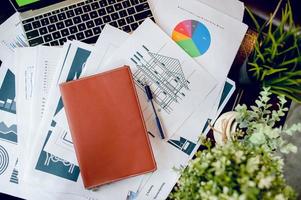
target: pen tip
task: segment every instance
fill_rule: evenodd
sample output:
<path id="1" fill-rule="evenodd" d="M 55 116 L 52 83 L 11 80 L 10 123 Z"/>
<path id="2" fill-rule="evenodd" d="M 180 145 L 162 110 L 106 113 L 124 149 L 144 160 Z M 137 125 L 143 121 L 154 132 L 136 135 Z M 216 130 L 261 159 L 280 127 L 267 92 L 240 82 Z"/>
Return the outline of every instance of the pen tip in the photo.
<path id="1" fill-rule="evenodd" d="M 145 85 L 144 89 L 145 87 L 145 91 L 149 100 L 153 99 L 153 97 L 150 87 L 151 86 Z"/>

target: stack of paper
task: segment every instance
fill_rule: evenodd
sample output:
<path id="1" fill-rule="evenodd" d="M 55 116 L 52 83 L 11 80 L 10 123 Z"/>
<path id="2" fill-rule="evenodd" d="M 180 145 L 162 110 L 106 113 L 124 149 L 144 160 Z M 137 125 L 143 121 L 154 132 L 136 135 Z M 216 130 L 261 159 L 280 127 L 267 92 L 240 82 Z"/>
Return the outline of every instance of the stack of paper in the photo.
<path id="1" fill-rule="evenodd" d="M 242 40 L 247 30 L 247 26 L 241 22 L 243 15 L 243 5 L 241 2 L 234 0 L 227 0 L 227 3 L 217 0 L 204 1 L 202 0 L 179 0 L 175 3 L 173 0 L 157 1 L 154 15 L 159 26 L 176 41 L 179 45 L 183 47 L 187 53 L 191 55 L 198 63 L 204 65 L 209 72 L 219 81 L 218 87 L 215 88 L 210 97 L 215 102 L 209 119 L 214 119 L 218 114 L 219 98 L 215 98 L 217 94 L 220 98 L 229 71 Z M 217 10 L 213 9 L 212 7 L 216 8 Z"/>
<path id="2" fill-rule="evenodd" d="M 185 168 L 199 147 L 198 138 L 206 128 L 207 120 L 216 118 L 235 89 L 234 81 L 227 79 L 227 75 L 247 28 L 241 21 L 243 10 L 243 4 L 235 0 L 230 0 L 226 7 L 220 6 L 222 0 L 203 1 L 199 0 L 178 0 L 175 4 L 174 0 L 151 1 L 157 24 L 148 19 L 143 23 L 130 35 L 118 29 L 106 25 L 94 46 L 75 41 L 69 41 L 62 47 L 25 47 L 24 38 L 20 40 L 20 30 L 16 36 L 1 38 L 0 48 L 11 49 L 7 55 L 1 53 L 0 84 L 0 192 L 28 199 L 166 199 L 179 177 L 179 170 Z M 59 89 L 61 83 L 108 70 L 125 64 L 129 65 L 132 71 L 152 147 L 158 168 L 155 172 L 131 178 L 100 187 L 97 191 L 85 190 L 82 181 Z M 155 105 L 164 128 L 167 139 L 161 140 L 154 120 L 154 116 L 143 89 L 144 84 L 150 85 L 155 97 Z"/>

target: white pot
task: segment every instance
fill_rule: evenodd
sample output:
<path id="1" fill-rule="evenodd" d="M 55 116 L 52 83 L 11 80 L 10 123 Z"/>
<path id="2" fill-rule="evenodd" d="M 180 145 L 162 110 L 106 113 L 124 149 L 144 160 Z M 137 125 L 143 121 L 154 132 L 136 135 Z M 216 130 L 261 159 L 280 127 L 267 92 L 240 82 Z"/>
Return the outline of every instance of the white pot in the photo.
<path id="1" fill-rule="evenodd" d="M 236 112 L 232 111 L 231 111 L 221 115 L 216 121 L 213 128 L 214 138 L 216 142 L 216 144 L 221 145 L 223 145 L 228 141 L 233 139 L 231 133 L 235 132 L 236 129 L 238 124 L 235 120 Z"/>

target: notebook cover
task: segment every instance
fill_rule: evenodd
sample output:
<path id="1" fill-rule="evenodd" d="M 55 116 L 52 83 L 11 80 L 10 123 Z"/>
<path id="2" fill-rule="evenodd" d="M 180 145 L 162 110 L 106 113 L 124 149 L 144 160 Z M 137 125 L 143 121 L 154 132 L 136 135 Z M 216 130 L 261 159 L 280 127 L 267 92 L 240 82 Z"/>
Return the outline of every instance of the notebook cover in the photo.
<path id="1" fill-rule="evenodd" d="M 60 89 L 76 154 L 85 188 L 91 189 L 92 188 L 129 177 L 138 175 L 156 170 L 156 166 L 141 110 L 137 94 L 130 69 L 127 65 L 120 68 L 99 74 L 61 84 Z"/>

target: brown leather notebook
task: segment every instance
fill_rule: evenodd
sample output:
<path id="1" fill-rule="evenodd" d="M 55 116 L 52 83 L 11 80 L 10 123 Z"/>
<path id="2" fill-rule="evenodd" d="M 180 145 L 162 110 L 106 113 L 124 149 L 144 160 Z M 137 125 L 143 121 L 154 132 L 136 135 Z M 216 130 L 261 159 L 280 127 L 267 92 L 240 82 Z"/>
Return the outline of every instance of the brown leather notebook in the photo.
<path id="1" fill-rule="evenodd" d="M 60 89 L 76 154 L 85 188 L 90 189 L 105 184 L 156 170 L 156 166 L 141 110 L 131 72 L 129 66 L 125 66 L 120 68 L 95 75 L 61 84 Z"/>

